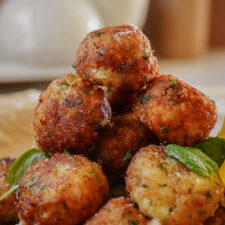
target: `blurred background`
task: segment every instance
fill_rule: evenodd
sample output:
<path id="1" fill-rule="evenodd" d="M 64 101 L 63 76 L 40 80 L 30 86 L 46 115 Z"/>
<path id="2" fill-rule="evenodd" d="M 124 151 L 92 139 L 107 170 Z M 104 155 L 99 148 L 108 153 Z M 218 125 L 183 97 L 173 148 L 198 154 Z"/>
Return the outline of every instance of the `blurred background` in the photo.
<path id="1" fill-rule="evenodd" d="M 173 73 L 208 94 L 216 101 L 219 115 L 219 120 L 212 135 L 216 134 L 225 116 L 225 0 L 0 0 L 0 141 L 1 147 L 0 156 L 18 155 L 33 146 L 33 132 L 31 124 L 32 111 L 40 94 L 40 90 L 45 89 L 51 80 L 74 71 L 72 65 L 75 60 L 76 49 L 80 42 L 88 32 L 102 27 L 132 23 L 141 28 L 148 37 L 158 59 L 161 73 Z"/>
<path id="2" fill-rule="evenodd" d="M 71 66 L 75 59 L 76 48 L 86 33 L 102 27 L 130 23 L 139 26 L 149 38 L 157 56 L 162 73 L 175 73 L 185 80 L 197 86 L 217 86 L 225 89 L 225 0 L 219 0 L 98 0 L 0 0 L 0 93 L 6 93 L 33 88 L 44 89 L 51 79 L 61 76 L 73 70 Z"/>

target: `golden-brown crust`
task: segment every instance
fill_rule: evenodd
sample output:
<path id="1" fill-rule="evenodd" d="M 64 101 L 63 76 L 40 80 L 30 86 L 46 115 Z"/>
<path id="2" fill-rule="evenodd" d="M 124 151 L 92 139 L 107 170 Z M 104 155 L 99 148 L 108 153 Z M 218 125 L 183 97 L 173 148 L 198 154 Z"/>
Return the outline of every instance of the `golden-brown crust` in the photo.
<path id="1" fill-rule="evenodd" d="M 76 64 L 77 72 L 78 76 L 91 81 L 95 84 L 102 85 L 110 88 L 114 88 L 119 94 L 115 93 L 115 97 L 119 95 L 127 95 L 127 91 L 140 91 L 142 87 L 151 81 L 159 72 L 156 58 L 153 56 L 153 52 L 151 49 L 149 41 L 142 31 L 135 26 L 131 25 L 121 25 L 123 26 L 109 27 L 94 31 L 86 35 L 85 39 L 81 43 L 77 51 Z M 113 100 L 114 103 L 120 101 L 120 99 Z"/>
<path id="2" fill-rule="evenodd" d="M 35 137 L 36 141 L 40 148 L 51 153 L 62 152 L 66 149 L 67 150 L 74 153 L 85 153 L 89 149 L 93 149 L 93 145 L 97 138 L 100 128 L 105 126 L 111 118 L 111 108 L 101 89 L 92 86 L 89 82 L 81 80 L 72 74 L 69 74 L 61 78 L 53 81 L 49 86 L 41 95 L 33 116 L 33 124 L 36 135 Z"/>
<path id="3" fill-rule="evenodd" d="M 118 176 L 122 175 L 125 171 L 132 157 L 140 148 L 145 146 L 149 144 L 154 144 L 159 143 L 157 139 L 136 117 L 133 113 L 127 113 L 129 114 L 119 115 L 112 118 L 112 123 L 110 127 L 106 128 L 102 135 L 101 135 L 94 151 L 95 159 L 99 164 L 103 166 L 104 171 L 108 174 L 113 174 Z"/>
<path id="4" fill-rule="evenodd" d="M 147 224 L 149 220 L 135 208 L 133 203 L 131 203 L 128 199 L 122 197 L 118 198 L 112 199 L 106 203 L 106 205 L 101 208 L 100 211 L 93 216 L 87 221 L 86 221 L 85 225 L 130 225 L 147 225 Z"/>
<path id="5" fill-rule="evenodd" d="M 18 193 L 17 211 L 21 220 L 28 224 L 50 225 L 54 224 L 61 225 L 74 225 L 79 223 L 91 216 L 102 204 L 106 194 L 108 193 L 108 183 L 106 178 L 101 169 L 97 164 L 90 161 L 85 157 L 80 155 L 57 154 L 48 159 L 42 159 L 34 165 L 30 167 L 21 181 Z"/>
<path id="6" fill-rule="evenodd" d="M 147 216 L 159 219 L 163 225 L 198 225 L 204 222 L 208 217 L 213 215 L 218 207 L 220 202 L 224 199 L 224 188 L 219 178 L 216 174 L 213 174 L 211 178 L 202 177 L 194 172 L 190 171 L 185 165 L 171 158 L 167 157 L 164 151 L 164 147 L 160 147 L 152 145 L 141 149 L 132 159 L 126 174 L 126 189 L 133 201 L 137 203 L 141 212 Z"/>
<path id="7" fill-rule="evenodd" d="M 139 119 L 154 133 L 165 143 L 173 143 L 181 145 L 192 146 L 208 137 L 211 130 L 214 126 L 217 120 L 216 108 L 215 103 L 202 93 L 176 77 L 172 75 L 162 75 L 155 79 L 149 86 L 145 94 L 140 97 L 134 108 L 134 112 Z"/>
<path id="8" fill-rule="evenodd" d="M 0 202 L 0 223 L 9 223 L 18 221 L 18 218 L 15 205 L 14 204 L 15 200 L 16 202 L 16 197 L 14 193 L 12 193 Z M 10 185 L 6 179 L 6 176 L 11 165 L 14 161 L 16 159 L 12 158 L 2 158 L 4 159 L 0 159 L 0 196 L 10 189 Z"/>

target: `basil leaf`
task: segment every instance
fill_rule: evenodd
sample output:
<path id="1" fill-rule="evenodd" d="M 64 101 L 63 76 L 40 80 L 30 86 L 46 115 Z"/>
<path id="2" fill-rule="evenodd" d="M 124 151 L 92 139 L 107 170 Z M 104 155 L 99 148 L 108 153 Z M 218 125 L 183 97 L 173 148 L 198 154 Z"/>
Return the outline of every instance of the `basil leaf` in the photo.
<path id="1" fill-rule="evenodd" d="M 6 178 L 11 185 L 15 185 L 19 184 L 20 181 L 29 167 L 37 162 L 41 159 L 43 158 L 47 158 L 50 157 L 46 155 L 46 153 L 38 149 L 33 148 L 33 149 L 30 150 L 22 154 L 12 165 L 9 170 Z"/>
<path id="2" fill-rule="evenodd" d="M 19 185 L 20 184 L 11 186 L 11 188 L 1 196 L 0 197 L 0 202 L 2 200 L 12 193 L 16 191 L 17 191 L 17 190 L 19 186 Z"/>
<path id="3" fill-rule="evenodd" d="M 220 167 L 223 163 L 225 159 L 225 139 L 221 137 L 211 137 L 213 138 L 209 138 L 197 144 L 195 147 L 200 149 L 201 150 L 210 158 L 217 163 L 218 166 Z"/>
<path id="4" fill-rule="evenodd" d="M 167 155 L 174 158 L 178 160 L 184 164 L 191 170 L 202 176 L 207 177 L 208 177 L 213 173 L 217 173 L 218 171 L 218 167 L 216 163 L 200 150 L 196 148 L 190 148 L 173 144 L 171 144 L 166 147 L 165 151 Z"/>
<path id="5" fill-rule="evenodd" d="M 34 164 L 43 158 L 49 158 L 50 156 L 49 154 L 42 151 L 34 148 L 24 153 L 17 159 L 14 162 L 9 169 L 9 170 L 6 177 L 7 181 L 11 184 L 11 186 L 10 190 L 9 190 L 1 196 L 0 197 L 0 201 L 2 200 L 10 194 L 16 191 L 17 191 L 18 187 L 19 187 L 19 183 L 21 179 L 30 166 Z"/>

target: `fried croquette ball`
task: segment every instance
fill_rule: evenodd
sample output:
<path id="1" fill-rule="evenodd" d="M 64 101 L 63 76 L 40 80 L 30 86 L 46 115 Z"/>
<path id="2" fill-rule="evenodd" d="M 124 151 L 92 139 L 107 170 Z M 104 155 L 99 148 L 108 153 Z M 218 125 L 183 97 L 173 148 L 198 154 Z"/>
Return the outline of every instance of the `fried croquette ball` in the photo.
<path id="1" fill-rule="evenodd" d="M 217 120 L 216 107 L 214 102 L 198 90 L 194 88 L 172 75 L 162 75 L 154 80 L 149 86 L 145 94 L 140 97 L 134 107 L 134 112 L 139 119 L 154 133 L 159 137 L 162 142 L 171 143 L 188 146 L 192 146 L 201 141 L 207 138 L 211 130 L 214 126 Z"/>
<path id="2" fill-rule="evenodd" d="M 38 162 L 29 168 L 25 175 L 21 180 L 18 195 L 17 209 L 20 219 L 26 224 L 50 225 L 54 224 L 61 225 L 74 225 L 79 223 L 91 216 L 102 204 L 106 194 L 108 193 L 108 183 L 106 178 L 101 169 L 97 164 L 90 161 L 85 157 L 80 155 L 74 155 L 74 156 L 63 153 L 61 154 L 57 153 L 49 159 L 43 159 Z"/>
<path id="3" fill-rule="evenodd" d="M 102 90 L 93 86 L 88 81 L 84 81 L 71 74 L 69 74 L 61 78 L 54 80 L 49 86 L 41 95 L 33 117 L 33 124 L 36 135 L 35 138 L 37 143 L 41 149 L 51 153 L 62 152 L 66 150 L 73 153 L 81 153 L 83 154 L 89 150 L 93 149 L 93 145 L 97 138 L 100 128 L 105 126 L 111 118 L 111 108 Z"/>
<path id="4" fill-rule="evenodd" d="M 147 225 L 147 224 L 149 220 L 134 207 L 133 203 L 131 203 L 128 199 L 121 197 L 119 198 L 115 198 L 108 201 L 104 207 L 100 209 L 100 211 L 90 218 L 85 224 L 86 225 L 138 225 Z"/>
<path id="5" fill-rule="evenodd" d="M 1 201 L 0 202 L 0 223 L 10 223 L 18 221 L 18 218 L 15 205 L 14 204 L 15 200 L 16 202 L 16 197 L 14 193 L 13 193 L 9 195 Z M 0 196 L 7 192 L 10 188 L 10 185 L 6 179 L 6 176 L 10 167 L 14 161 L 16 159 L 12 158 L 2 158 L 4 159 L 0 159 Z"/>
<path id="6" fill-rule="evenodd" d="M 138 91 L 147 83 L 151 81 L 154 77 L 158 75 L 158 67 L 156 58 L 154 56 L 150 46 L 150 42 L 140 29 L 133 25 L 121 25 L 123 26 L 109 27 L 94 31 L 88 34 L 81 43 L 77 51 L 76 64 L 77 74 L 83 78 L 91 81 L 96 84 L 108 87 L 113 87 L 118 90 L 134 90 Z"/>
<path id="7" fill-rule="evenodd" d="M 107 128 L 100 137 L 98 143 L 96 144 L 96 148 L 93 152 L 95 155 L 95 160 L 103 166 L 103 170 L 108 174 L 121 175 L 126 169 L 129 163 L 131 158 L 140 148 L 145 146 L 149 144 L 153 144 L 157 143 L 157 139 L 154 134 L 151 133 L 136 117 L 133 113 L 127 113 L 129 114 L 119 115 L 112 118 L 112 123 L 111 127 Z"/>
<path id="8" fill-rule="evenodd" d="M 136 202 L 141 212 L 147 216 L 156 218 L 164 225 L 197 225 L 201 224 L 209 217 L 213 215 L 224 197 L 224 188 L 219 178 L 216 174 L 212 174 L 212 178 L 205 178 L 190 170 L 183 164 L 167 156 L 164 151 L 164 147 L 160 147 L 153 145 L 141 149 L 132 159 L 126 174 L 126 189 L 133 201 Z"/>

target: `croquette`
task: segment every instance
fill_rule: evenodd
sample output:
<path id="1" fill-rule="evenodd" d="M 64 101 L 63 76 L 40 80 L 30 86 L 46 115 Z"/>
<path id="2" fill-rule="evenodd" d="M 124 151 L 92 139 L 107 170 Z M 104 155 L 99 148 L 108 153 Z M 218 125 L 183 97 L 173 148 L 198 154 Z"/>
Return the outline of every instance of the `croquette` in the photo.
<path id="1" fill-rule="evenodd" d="M 156 76 L 159 74 L 159 71 L 156 58 L 154 56 L 148 39 L 139 28 L 133 25 L 121 25 L 123 26 L 108 27 L 88 33 L 78 48 L 76 56 L 76 68 L 78 76 L 91 81 L 95 84 L 104 86 L 110 88 L 114 88 L 114 95 L 116 99 L 113 99 L 113 102 L 123 102 L 115 96 L 122 96 L 127 94 L 127 91 L 139 91 Z"/>
<path id="2" fill-rule="evenodd" d="M 198 90 L 192 87 L 188 84 L 180 80 L 176 77 L 172 75 L 162 75 L 154 79 L 154 80 L 148 87 L 147 91 L 141 95 L 134 107 L 134 112 L 139 119 L 155 134 L 157 135 L 162 142 L 188 146 L 192 146 L 205 139 L 209 136 L 210 131 L 214 127 L 217 120 L 216 106 L 213 101 Z"/>
<path id="3" fill-rule="evenodd" d="M 140 148 L 145 146 L 149 144 L 157 144 L 157 139 L 136 117 L 132 112 L 127 114 L 119 115 L 112 118 L 112 122 L 111 127 L 106 128 L 102 135 L 101 135 L 97 144 L 96 143 L 96 148 L 93 152 L 95 155 L 95 159 L 99 164 L 103 166 L 103 170 L 108 174 L 118 175 L 122 175 L 125 171 L 132 157 Z"/>
<path id="4" fill-rule="evenodd" d="M 92 162 L 85 157 L 80 155 L 71 155 L 63 153 L 57 153 L 50 158 L 41 160 L 29 168 L 25 175 L 21 180 L 18 192 L 18 201 L 16 205 L 20 219 L 27 224 L 50 225 L 54 224 L 61 225 L 75 225 L 90 217 L 101 206 L 108 192 L 108 183 L 106 178 L 101 169 L 97 164 Z"/>
<path id="5" fill-rule="evenodd" d="M 86 225 L 147 225 L 147 224 L 149 220 L 135 208 L 133 203 L 132 203 L 127 199 L 123 197 L 119 197 L 121 198 L 115 198 L 108 201 L 104 207 L 100 209 L 100 211 L 90 218 L 85 224 Z"/>
<path id="6" fill-rule="evenodd" d="M 104 91 L 94 86 L 90 83 L 82 80 L 74 75 L 69 74 L 61 78 L 54 80 L 49 86 L 41 95 L 33 116 L 33 125 L 36 136 L 35 137 L 36 142 L 41 149 L 50 153 L 62 152 L 67 151 L 78 154 L 84 154 L 94 148 L 94 144 L 102 127 L 108 124 L 111 118 L 111 108 L 104 94 Z"/>
<path id="7" fill-rule="evenodd" d="M 138 151 L 131 161 L 126 174 L 126 190 L 129 194 L 131 198 L 138 206 L 140 211 L 145 215 L 153 218 L 157 218 L 163 225 L 198 225 L 203 223 L 208 217 L 213 216 L 221 201 L 224 201 L 224 187 L 219 178 L 216 174 L 212 174 L 210 178 L 203 177 L 194 172 L 189 170 L 185 165 L 172 158 L 169 157 L 165 154 L 163 146 L 159 147 L 154 145 L 150 145 Z"/>
<path id="8" fill-rule="evenodd" d="M 15 222 L 19 219 L 18 218 L 15 205 L 14 204 L 15 200 L 16 202 L 16 195 L 13 193 L 9 195 L 6 198 L 1 201 L 0 202 L 0 223 L 10 223 Z M 0 159 L 0 196 L 7 192 L 10 188 L 10 185 L 6 179 L 6 176 L 10 167 L 14 161 L 16 159 L 12 158 L 4 158 Z"/>

